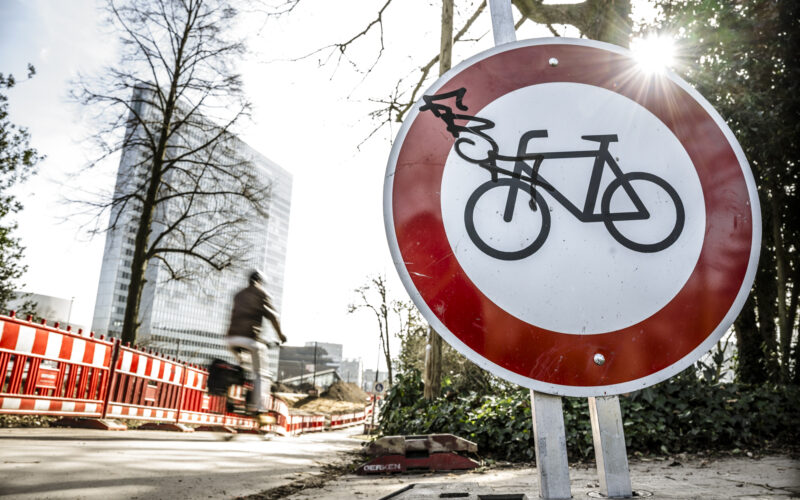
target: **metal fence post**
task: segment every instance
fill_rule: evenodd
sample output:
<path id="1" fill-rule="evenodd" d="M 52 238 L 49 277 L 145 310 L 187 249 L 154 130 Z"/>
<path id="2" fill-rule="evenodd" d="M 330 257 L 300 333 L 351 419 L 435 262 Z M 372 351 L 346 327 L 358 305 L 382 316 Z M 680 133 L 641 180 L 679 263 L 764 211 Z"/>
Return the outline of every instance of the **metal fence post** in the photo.
<path id="1" fill-rule="evenodd" d="M 175 422 L 180 424 L 180 417 L 183 405 L 184 398 L 185 392 L 185 386 L 187 378 L 187 374 L 189 367 L 189 363 L 179 363 L 182 367 L 181 381 L 179 389 L 178 402 Z"/>
<path id="2" fill-rule="evenodd" d="M 114 378 L 116 374 L 116 366 L 119 354 L 121 341 L 118 338 L 113 341 L 112 353 L 104 397 L 102 416 L 103 419 L 107 418 L 107 413 L 112 391 Z"/>

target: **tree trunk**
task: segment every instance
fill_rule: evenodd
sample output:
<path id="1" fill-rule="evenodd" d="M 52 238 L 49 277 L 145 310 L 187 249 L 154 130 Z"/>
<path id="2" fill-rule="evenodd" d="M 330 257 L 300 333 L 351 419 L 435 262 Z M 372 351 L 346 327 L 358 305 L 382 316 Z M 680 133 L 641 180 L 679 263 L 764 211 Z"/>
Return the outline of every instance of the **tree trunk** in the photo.
<path id="1" fill-rule="evenodd" d="M 424 386 L 424 395 L 425 399 L 430 400 L 437 398 L 441 393 L 442 354 L 442 339 L 433 328 L 429 325 L 428 334 L 428 343 L 426 347 L 425 361 Z"/>
<path id="2" fill-rule="evenodd" d="M 147 254 L 148 244 L 155 207 L 155 200 L 160 183 L 164 157 L 166 149 L 167 135 L 166 129 L 162 129 L 159 146 L 161 153 L 160 157 L 154 158 L 149 186 L 139 219 L 139 225 L 136 234 L 134 252 L 131 268 L 131 278 L 129 286 L 121 338 L 122 342 L 134 344 L 137 338 L 140 324 L 139 317 L 140 302 L 144 286 L 146 282 L 145 275 L 148 263 Z"/>
<path id="3" fill-rule="evenodd" d="M 738 361 L 736 365 L 737 379 L 741 382 L 748 384 L 759 384 L 766 381 L 767 377 L 755 313 L 755 295 L 751 292 L 742 311 L 734 323 L 738 356 Z"/>
<path id="4" fill-rule="evenodd" d="M 166 158 L 167 144 L 175 110 L 177 106 L 177 91 L 184 63 L 183 55 L 194 20 L 191 16 L 187 21 L 182 34 L 175 58 L 168 96 L 165 100 L 163 117 L 157 147 L 153 156 L 153 161 L 147 194 L 143 204 L 136 236 L 133 260 L 131 267 L 131 283 L 129 287 L 121 337 L 122 342 L 135 343 L 140 325 L 139 316 L 140 302 L 145 281 L 145 273 L 147 266 L 147 257 L 149 237 L 159 188 L 162 179 L 164 162 Z"/>
<path id="5" fill-rule="evenodd" d="M 776 280 L 777 308 L 777 320 L 779 335 L 780 369 L 780 378 L 785 383 L 790 380 L 790 349 L 792 337 L 792 327 L 788 324 L 787 303 L 787 293 L 786 280 L 787 280 L 785 251 L 781 228 L 779 201 L 774 191 L 770 198 L 772 239 L 775 248 Z"/>
<path id="6" fill-rule="evenodd" d="M 428 400 L 434 399 L 440 395 L 441 391 L 442 363 L 441 364 L 442 339 L 434 329 L 429 326 L 428 333 L 428 345 L 430 349 L 426 348 L 424 397 Z M 441 40 L 440 46 L 439 71 L 440 76 L 447 72 L 452 66 L 453 28 L 453 0 L 443 0 L 442 5 Z"/>
<path id="7" fill-rule="evenodd" d="M 388 383 L 388 387 L 391 387 L 393 382 L 392 361 L 390 351 L 390 333 L 389 329 L 388 306 L 386 303 L 386 298 L 385 283 L 381 289 L 382 302 L 381 311 L 383 319 L 383 328 L 384 330 L 381 335 L 386 365 L 387 365 Z"/>

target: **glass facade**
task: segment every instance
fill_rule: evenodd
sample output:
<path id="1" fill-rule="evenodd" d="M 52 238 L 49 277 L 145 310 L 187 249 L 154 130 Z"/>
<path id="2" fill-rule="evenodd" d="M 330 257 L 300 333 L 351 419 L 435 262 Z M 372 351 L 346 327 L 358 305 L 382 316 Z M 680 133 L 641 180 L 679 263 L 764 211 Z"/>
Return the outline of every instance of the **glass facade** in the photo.
<path id="1" fill-rule="evenodd" d="M 237 138 L 228 134 L 222 146 L 211 152 L 205 150 L 197 152 L 205 137 L 219 130 L 206 123 L 170 138 L 168 155 L 189 159 L 185 168 L 173 168 L 164 179 L 167 201 L 159 203 L 153 222 L 150 243 L 161 237 L 159 247 L 183 248 L 208 236 L 218 238 L 211 243 L 235 249 L 236 263 L 218 272 L 209 266 L 188 261 L 182 252 L 166 253 L 148 262 L 140 307 L 140 327 L 138 340 L 162 354 L 205 365 L 213 358 L 232 359 L 225 346 L 224 335 L 228 327 L 233 295 L 246 285 L 251 269 L 260 269 L 266 278 L 266 288 L 277 311 L 281 310 L 291 197 L 292 177 L 286 170 L 264 157 Z M 111 212 L 111 222 L 107 234 L 93 322 L 93 331 L 119 338 L 125 310 L 135 239 L 141 207 L 134 197 L 130 203 L 117 205 Z M 133 146 L 123 149 L 115 190 L 116 199 L 146 186 L 149 150 Z M 190 197 L 178 195 L 191 190 L 238 191 L 243 175 L 268 189 L 266 213 L 258 213 L 240 196 Z M 266 368 L 274 377 L 278 362 L 278 349 L 270 350 Z M 134 109 L 143 116 L 158 115 L 137 99 L 138 88 L 134 95 Z M 196 166 L 212 162 L 222 174 L 208 175 Z M 190 274 L 175 280 L 176 269 L 192 269 Z M 182 221 L 181 231 L 165 230 L 176 220 Z M 266 337 L 275 334 L 269 328 Z"/>

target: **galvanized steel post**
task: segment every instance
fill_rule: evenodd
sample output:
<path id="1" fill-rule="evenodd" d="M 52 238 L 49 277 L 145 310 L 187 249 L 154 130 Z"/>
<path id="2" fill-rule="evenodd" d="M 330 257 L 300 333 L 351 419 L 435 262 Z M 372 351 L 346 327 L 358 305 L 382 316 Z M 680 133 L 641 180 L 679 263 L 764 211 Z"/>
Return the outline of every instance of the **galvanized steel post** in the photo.
<path id="1" fill-rule="evenodd" d="M 568 462 L 566 450 L 566 439 L 562 407 L 561 397 L 542 393 L 531 390 L 532 413 L 535 447 L 536 466 L 538 472 L 541 498 L 548 499 L 571 499 Z"/>
<path id="2" fill-rule="evenodd" d="M 623 425 L 618 396 L 589 397 L 589 406 L 595 453 L 598 474 L 602 494 L 610 498 L 628 498 L 632 496 L 632 492 L 627 457 Z"/>

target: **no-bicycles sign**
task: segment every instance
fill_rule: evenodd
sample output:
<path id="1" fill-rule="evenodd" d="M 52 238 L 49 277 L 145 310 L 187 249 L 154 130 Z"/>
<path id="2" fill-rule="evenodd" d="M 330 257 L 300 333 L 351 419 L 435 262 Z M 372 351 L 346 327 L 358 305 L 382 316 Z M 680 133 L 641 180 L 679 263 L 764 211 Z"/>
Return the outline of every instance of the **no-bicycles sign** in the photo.
<path id="1" fill-rule="evenodd" d="M 755 183 L 743 153 L 728 127 L 707 101 L 673 73 L 645 74 L 625 49 L 597 42 L 557 38 L 508 43 L 474 56 L 444 75 L 426 92 L 403 123 L 389 158 L 384 193 L 386 231 L 393 257 L 406 288 L 423 315 L 446 340 L 468 358 L 497 375 L 537 391 L 568 396 L 610 395 L 632 391 L 665 380 L 696 361 L 727 331 L 742 308 L 754 278 L 760 245 L 760 215 Z"/>

